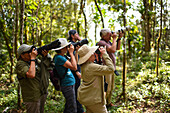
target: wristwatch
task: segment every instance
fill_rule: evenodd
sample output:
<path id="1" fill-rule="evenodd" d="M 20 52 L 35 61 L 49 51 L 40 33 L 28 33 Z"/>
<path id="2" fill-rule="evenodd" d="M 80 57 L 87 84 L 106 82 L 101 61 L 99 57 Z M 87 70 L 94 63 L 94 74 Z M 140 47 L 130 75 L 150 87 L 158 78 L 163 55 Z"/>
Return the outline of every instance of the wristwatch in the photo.
<path id="1" fill-rule="evenodd" d="M 35 59 L 31 59 L 30 61 L 34 61 L 35 63 Z"/>

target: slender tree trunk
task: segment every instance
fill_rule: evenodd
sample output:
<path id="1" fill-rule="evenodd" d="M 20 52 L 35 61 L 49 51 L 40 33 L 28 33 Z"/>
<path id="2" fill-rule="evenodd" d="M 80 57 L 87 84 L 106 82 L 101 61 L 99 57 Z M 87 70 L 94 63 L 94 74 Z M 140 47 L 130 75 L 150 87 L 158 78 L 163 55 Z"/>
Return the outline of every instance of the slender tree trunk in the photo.
<path id="1" fill-rule="evenodd" d="M 123 82 L 122 83 L 123 87 L 122 91 L 124 91 L 122 93 L 124 98 L 123 99 L 124 103 L 126 100 L 126 87 L 125 89 L 126 83 L 126 37 L 125 39 L 126 35 L 126 32 L 124 32 L 124 36 L 123 41 L 124 39 L 123 44 L 123 49 L 124 47 L 123 54 Z M 126 13 L 126 0 L 124 0 L 124 10 L 123 14 L 124 22 L 124 27 L 126 27 L 126 15 L 125 17 Z"/>
<path id="2" fill-rule="evenodd" d="M 94 0 L 96 6 L 100 14 L 102 23 L 102 27 L 105 28 L 104 23 L 104 21 L 102 13 L 98 5 L 96 0 Z"/>
<path id="3" fill-rule="evenodd" d="M 16 8 L 16 20 L 15 25 L 16 23 L 15 31 L 16 29 L 15 34 L 15 53 L 17 59 L 17 48 L 18 34 L 18 27 L 19 13 L 18 15 L 19 11 L 18 4 L 18 0 L 15 0 Z M 20 91 L 21 93 L 19 82 L 18 84 L 18 92 L 17 90 L 18 96 L 18 108 L 21 108 L 21 98 L 20 93 L 21 95 Z"/>
<path id="4" fill-rule="evenodd" d="M 130 60 L 131 58 L 131 46 L 130 42 L 131 44 L 130 34 L 128 30 L 128 43 L 129 55 L 128 54 L 129 58 Z"/>
<path id="5" fill-rule="evenodd" d="M 15 27 L 15 31 L 16 29 L 15 34 L 15 55 L 17 59 L 17 48 L 18 34 L 18 24 L 19 16 L 18 12 L 19 14 L 18 4 L 18 0 L 15 0 L 16 8 L 16 14 Z"/>
<path id="6" fill-rule="evenodd" d="M 24 36 L 25 34 L 25 42 L 23 43 L 27 44 L 28 40 L 28 31 L 26 23 L 24 26 L 25 32 Z M 26 13 L 24 21 L 26 22 L 27 20 L 27 15 Z"/>
<path id="7" fill-rule="evenodd" d="M 20 4 L 21 4 L 20 7 L 21 11 L 20 18 L 20 44 L 23 44 L 23 37 L 24 23 L 24 17 L 23 19 L 24 15 L 25 5 L 25 0 L 21 0 L 23 1 L 20 0 Z"/>
<path id="8" fill-rule="evenodd" d="M 52 42 L 52 3 L 50 1 L 50 42 Z"/>
<path id="9" fill-rule="evenodd" d="M 82 0 L 81 3 L 81 8 L 80 6 L 81 10 L 82 14 L 83 13 L 85 24 L 85 38 L 87 38 L 87 22 L 86 15 L 84 11 L 85 4 L 85 0 Z M 81 14 L 81 13 L 80 12 L 80 14 Z"/>
<path id="10" fill-rule="evenodd" d="M 38 28 L 38 22 L 36 22 L 36 43 L 38 44 L 39 43 L 39 39 Z M 38 15 L 40 4 L 40 0 L 39 0 L 38 4 L 37 2 L 38 6 L 36 13 L 36 18 L 38 21 Z"/>
<path id="11" fill-rule="evenodd" d="M 161 1 L 161 11 L 160 24 L 160 31 L 159 36 L 157 40 L 157 53 L 156 66 L 156 72 L 157 78 L 159 75 L 159 69 L 158 71 L 159 67 L 159 50 L 160 42 L 162 35 L 162 9 L 163 5 L 162 4 L 162 0 Z"/>
<path id="12" fill-rule="evenodd" d="M 155 7 L 152 9 L 155 10 L 155 11 L 153 19 L 153 36 L 152 34 L 153 41 L 153 47 L 155 51 L 155 35 L 156 37 L 155 32 L 156 19 L 156 6 L 157 0 L 155 0 Z"/>

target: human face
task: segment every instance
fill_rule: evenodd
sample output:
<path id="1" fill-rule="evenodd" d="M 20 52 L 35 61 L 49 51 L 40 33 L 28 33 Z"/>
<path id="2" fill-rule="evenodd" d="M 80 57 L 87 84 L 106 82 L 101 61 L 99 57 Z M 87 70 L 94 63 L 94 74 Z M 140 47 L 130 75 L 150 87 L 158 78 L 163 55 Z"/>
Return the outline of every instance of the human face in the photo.
<path id="1" fill-rule="evenodd" d="M 95 60 L 95 57 L 96 53 L 94 53 L 90 56 L 89 60 L 92 62 L 96 61 Z"/>
<path id="2" fill-rule="evenodd" d="M 30 53 L 26 52 L 21 54 L 21 58 L 25 61 L 30 61 L 31 60 L 31 56 Z"/>
<path id="3" fill-rule="evenodd" d="M 111 40 L 111 32 L 108 32 L 104 37 L 104 38 L 107 42 Z"/>
<path id="4" fill-rule="evenodd" d="M 61 50 L 62 55 L 64 55 L 67 51 L 68 50 L 68 46 L 67 46 L 62 49 Z"/>
<path id="5" fill-rule="evenodd" d="M 74 36 L 75 41 L 79 40 L 78 41 L 81 39 L 80 38 L 80 37 L 78 33 L 75 33 Z"/>

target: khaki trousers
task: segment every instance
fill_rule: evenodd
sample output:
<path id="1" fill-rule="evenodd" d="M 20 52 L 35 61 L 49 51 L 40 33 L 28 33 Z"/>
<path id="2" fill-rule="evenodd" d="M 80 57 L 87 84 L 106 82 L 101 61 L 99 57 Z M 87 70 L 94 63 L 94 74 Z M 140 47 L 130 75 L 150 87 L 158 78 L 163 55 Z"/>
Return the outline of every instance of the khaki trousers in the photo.
<path id="1" fill-rule="evenodd" d="M 43 94 L 37 102 L 24 102 L 25 106 L 26 104 L 26 109 L 27 111 L 25 112 L 30 113 L 44 113 L 44 107 L 47 96 L 47 94 L 44 94 L 44 96 Z"/>
<path id="2" fill-rule="evenodd" d="M 85 106 L 86 108 L 86 113 L 108 113 L 106 107 L 106 106 L 101 103 L 97 104 L 89 106 Z"/>
<path id="3" fill-rule="evenodd" d="M 113 73 L 109 75 L 107 75 L 105 76 L 106 80 L 106 81 L 108 84 L 106 95 L 106 99 L 107 105 L 111 103 L 111 100 L 112 92 L 114 88 L 114 73 Z"/>

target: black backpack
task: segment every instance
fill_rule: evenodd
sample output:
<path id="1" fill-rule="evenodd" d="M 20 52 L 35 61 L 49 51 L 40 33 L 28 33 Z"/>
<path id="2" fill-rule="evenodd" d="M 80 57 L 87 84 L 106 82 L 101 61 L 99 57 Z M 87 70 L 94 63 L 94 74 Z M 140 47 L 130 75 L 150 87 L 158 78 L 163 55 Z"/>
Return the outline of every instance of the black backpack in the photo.
<path id="1" fill-rule="evenodd" d="M 53 70 L 48 71 L 50 72 L 50 79 L 53 85 L 57 91 L 61 91 L 61 88 L 60 83 L 61 79 L 64 79 L 66 74 L 68 70 L 68 67 L 66 70 L 64 74 L 65 75 L 61 77 L 57 71 L 55 67 L 55 64 L 53 67 Z"/>

